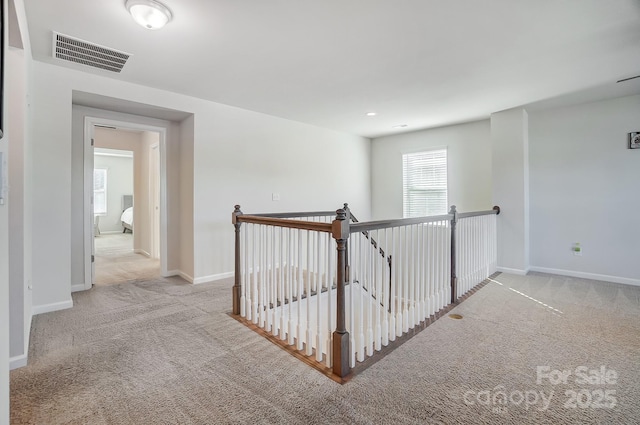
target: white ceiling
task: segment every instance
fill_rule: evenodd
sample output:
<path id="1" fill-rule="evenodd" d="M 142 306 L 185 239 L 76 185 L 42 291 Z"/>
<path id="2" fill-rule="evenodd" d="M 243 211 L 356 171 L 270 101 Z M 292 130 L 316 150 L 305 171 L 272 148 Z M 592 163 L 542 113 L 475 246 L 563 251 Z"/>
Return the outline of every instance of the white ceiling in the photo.
<path id="1" fill-rule="evenodd" d="M 35 59 L 299 121 L 370 137 L 485 118 L 498 111 L 579 92 L 607 93 L 606 87 L 615 87 L 616 93 L 640 94 L 638 79 L 616 85 L 615 81 L 640 74 L 640 0 L 256 0 L 161 0 L 172 10 L 174 18 L 162 31 L 151 31 L 138 26 L 128 14 L 122 0 L 25 0 L 32 50 Z M 120 75 L 53 59 L 51 54 L 52 30 L 133 54 Z M 404 130 L 392 129 L 397 124 L 408 124 Z M 364 116 L 369 110 L 379 113 L 374 117 Z"/>

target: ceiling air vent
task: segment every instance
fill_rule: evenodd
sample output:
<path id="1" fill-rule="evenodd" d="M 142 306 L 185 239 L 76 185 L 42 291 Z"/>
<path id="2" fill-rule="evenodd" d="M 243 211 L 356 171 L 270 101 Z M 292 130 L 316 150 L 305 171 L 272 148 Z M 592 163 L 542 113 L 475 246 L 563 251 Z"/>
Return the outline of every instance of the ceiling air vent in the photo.
<path id="1" fill-rule="evenodd" d="M 53 32 L 53 56 L 56 58 L 89 66 L 118 73 L 120 72 L 131 55 L 127 53 L 119 51 L 75 38 L 55 32 Z"/>

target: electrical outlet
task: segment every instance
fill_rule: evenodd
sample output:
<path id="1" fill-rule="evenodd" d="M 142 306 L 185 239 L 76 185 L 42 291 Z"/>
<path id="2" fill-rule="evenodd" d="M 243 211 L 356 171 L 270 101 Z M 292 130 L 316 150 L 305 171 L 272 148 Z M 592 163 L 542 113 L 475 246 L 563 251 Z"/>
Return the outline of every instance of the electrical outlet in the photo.
<path id="1" fill-rule="evenodd" d="M 272 201 L 280 201 L 280 194 L 276 192 L 272 193 Z"/>
<path id="2" fill-rule="evenodd" d="M 583 251 L 581 246 L 580 243 L 575 243 L 572 248 L 572 250 L 574 254 L 574 256 L 582 256 Z"/>

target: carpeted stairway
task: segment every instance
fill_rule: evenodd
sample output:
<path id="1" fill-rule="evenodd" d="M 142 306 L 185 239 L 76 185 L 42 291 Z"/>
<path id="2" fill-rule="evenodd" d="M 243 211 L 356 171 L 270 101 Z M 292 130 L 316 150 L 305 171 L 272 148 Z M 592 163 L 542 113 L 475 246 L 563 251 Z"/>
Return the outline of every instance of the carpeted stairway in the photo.
<path id="1" fill-rule="evenodd" d="M 11 424 L 312 424 L 316 423 L 389 424 L 640 424 L 640 287 L 537 274 L 525 277 L 501 274 L 452 311 L 464 317 L 458 321 L 445 316 L 344 385 L 337 384 L 228 316 L 231 304 L 231 281 L 193 286 L 177 278 L 132 282 L 74 294 L 74 309 L 34 316 L 28 366 L 11 372 Z M 567 382 L 553 383 L 564 369 Z M 591 381 L 581 384 L 583 371 Z"/>

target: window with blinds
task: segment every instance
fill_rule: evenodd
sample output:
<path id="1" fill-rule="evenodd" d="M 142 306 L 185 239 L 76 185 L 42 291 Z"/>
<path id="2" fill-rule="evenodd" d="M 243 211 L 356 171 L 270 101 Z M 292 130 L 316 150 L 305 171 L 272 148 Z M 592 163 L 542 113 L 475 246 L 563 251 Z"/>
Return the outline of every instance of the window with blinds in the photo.
<path id="1" fill-rule="evenodd" d="M 448 210 L 447 189 L 447 149 L 440 149 L 403 155 L 403 214 L 404 218 L 447 214 Z"/>

